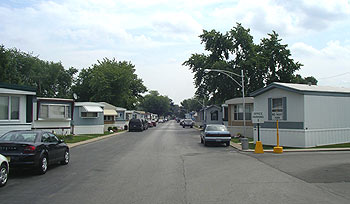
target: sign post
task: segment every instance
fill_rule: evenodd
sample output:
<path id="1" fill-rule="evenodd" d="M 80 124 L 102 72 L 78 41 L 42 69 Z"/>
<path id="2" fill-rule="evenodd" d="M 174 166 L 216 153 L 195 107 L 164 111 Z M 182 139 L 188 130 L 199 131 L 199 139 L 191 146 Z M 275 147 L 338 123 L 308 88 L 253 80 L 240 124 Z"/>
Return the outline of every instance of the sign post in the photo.
<path id="1" fill-rule="evenodd" d="M 279 144 L 279 133 L 278 124 L 278 120 L 283 118 L 283 113 L 281 112 L 273 112 L 272 115 L 272 119 L 275 120 L 276 120 L 277 136 L 277 145 L 273 148 L 273 152 L 276 153 L 282 153 L 283 151 L 283 147 L 280 147 Z"/>
<path id="2" fill-rule="evenodd" d="M 264 123 L 264 117 L 263 112 L 259 112 L 261 111 L 257 112 L 253 112 L 252 117 L 252 122 L 256 124 L 257 124 L 258 141 L 257 141 L 255 146 L 255 150 L 254 152 L 259 154 L 264 153 L 262 143 L 260 139 L 260 123 Z"/>

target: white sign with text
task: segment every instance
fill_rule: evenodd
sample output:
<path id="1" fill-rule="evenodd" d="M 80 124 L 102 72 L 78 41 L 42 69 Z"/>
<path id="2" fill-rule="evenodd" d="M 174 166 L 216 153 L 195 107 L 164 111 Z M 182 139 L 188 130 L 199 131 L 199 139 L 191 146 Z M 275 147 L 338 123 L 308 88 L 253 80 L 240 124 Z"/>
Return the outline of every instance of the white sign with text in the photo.
<path id="1" fill-rule="evenodd" d="M 264 123 L 264 116 L 262 111 L 255 111 L 257 112 L 253 112 L 252 115 L 252 122 L 255 123 Z"/>

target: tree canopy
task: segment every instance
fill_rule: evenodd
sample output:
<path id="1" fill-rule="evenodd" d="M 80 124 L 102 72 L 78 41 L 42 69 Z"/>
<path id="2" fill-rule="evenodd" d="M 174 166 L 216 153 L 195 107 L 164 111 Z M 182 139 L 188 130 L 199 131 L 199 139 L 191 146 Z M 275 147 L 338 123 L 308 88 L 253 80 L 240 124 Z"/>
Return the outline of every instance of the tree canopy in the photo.
<path id="1" fill-rule="evenodd" d="M 78 96 L 78 101 L 104 101 L 111 104 L 131 109 L 135 107 L 139 99 L 143 96 L 140 95 L 148 90 L 143 84 L 143 82 L 135 73 L 135 66 L 128 62 L 105 58 L 101 61 L 98 61 L 98 63 L 87 69 L 83 69 L 80 73 L 73 88 Z"/>
<path id="2" fill-rule="evenodd" d="M 42 60 L 37 57 L 29 53 L 25 53 L 15 48 L 10 49 L 6 49 L 3 45 L 0 45 L 0 81 L 5 83 L 12 84 L 32 86 L 37 88 L 37 96 L 46 97 L 57 97 L 64 98 L 68 97 L 71 98 L 72 92 L 71 88 L 73 83 L 74 78 L 74 74 L 78 72 L 78 70 L 72 67 L 67 70 L 65 70 L 61 62 L 56 63 Z"/>
<path id="3" fill-rule="evenodd" d="M 287 45 L 281 43 L 282 39 L 279 38 L 278 34 L 274 31 L 265 38 L 261 39 L 260 44 L 255 44 L 249 29 L 244 28 L 241 24 L 237 23 L 237 25 L 224 34 L 214 30 L 208 31 L 203 29 L 203 33 L 199 36 L 204 47 L 208 54 L 192 54 L 190 58 L 183 63 L 194 73 L 194 83 L 197 90 L 195 95 L 200 98 L 209 98 L 211 104 L 220 104 L 228 99 L 242 96 L 241 78 L 233 75 L 229 76 L 218 72 L 213 72 L 205 73 L 204 69 L 211 69 L 231 72 L 237 75 L 241 75 L 241 70 L 244 70 L 244 80 L 245 94 L 250 93 L 267 85 L 273 82 L 284 82 L 305 83 L 308 79 L 295 75 L 295 72 L 301 68 L 302 64 L 293 60 Z M 313 83 L 317 83 L 316 79 L 309 76 L 309 80 L 314 79 Z M 232 81 L 230 77 L 234 78 L 236 82 Z"/>
<path id="4" fill-rule="evenodd" d="M 149 93 L 150 94 L 145 95 L 143 99 L 140 104 L 140 107 L 145 111 L 153 113 L 164 116 L 169 114 L 169 113 L 171 110 L 171 106 L 175 106 L 172 103 L 171 99 L 170 99 L 166 96 L 164 96 L 160 95 L 158 91 L 151 90 Z"/>

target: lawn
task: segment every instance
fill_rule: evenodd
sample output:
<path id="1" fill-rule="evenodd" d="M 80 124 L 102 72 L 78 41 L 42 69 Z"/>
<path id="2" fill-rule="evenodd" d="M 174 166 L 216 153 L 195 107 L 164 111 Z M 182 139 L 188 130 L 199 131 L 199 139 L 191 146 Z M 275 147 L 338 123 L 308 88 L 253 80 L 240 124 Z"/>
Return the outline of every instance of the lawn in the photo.
<path id="1" fill-rule="evenodd" d="M 66 143 L 75 143 L 83 141 L 88 140 L 99 137 L 104 136 L 111 134 L 113 133 L 108 132 L 104 132 L 104 134 L 95 134 L 79 135 L 64 135 L 58 135 L 59 139 L 63 139 Z M 117 132 L 122 132 L 122 130 L 118 130 Z"/>

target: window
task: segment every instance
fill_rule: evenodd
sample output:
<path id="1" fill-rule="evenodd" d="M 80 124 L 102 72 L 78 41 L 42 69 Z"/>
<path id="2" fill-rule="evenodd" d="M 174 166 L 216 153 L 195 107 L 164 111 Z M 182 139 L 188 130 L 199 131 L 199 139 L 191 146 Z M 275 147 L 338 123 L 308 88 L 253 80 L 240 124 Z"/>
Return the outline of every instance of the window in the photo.
<path id="1" fill-rule="evenodd" d="M 39 118 L 44 119 L 70 119 L 71 117 L 71 109 L 69 105 L 48 104 L 47 104 L 42 104 L 40 105 Z"/>
<path id="2" fill-rule="evenodd" d="M 19 116 L 20 98 L 17 96 L 0 96 L 0 120 L 19 120 Z"/>
<path id="3" fill-rule="evenodd" d="M 211 120 L 213 121 L 217 121 L 218 119 L 218 111 L 213 111 L 215 112 L 211 112 Z"/>
<path id="4" fill-rule="evenodd" d="M 98 117 L 98 113 L 96 112 L 81 112 L 81 117 L 84 118 L 97 118 Z"/>
<path id="5" fill-rule="evenodd" d="M 114 116 L 104 116 L 104 120 L 107 121 L 114 121 Z"/>
<path id="6" fill-rule="evenodd" d="M 283 112 L 283 108 L 282 103 L 283 105 L 282 100 L 282 98 L 273 98 L 272 101 L 272 112 Z"/>
<path id="7" fill-rule="evenodd" d="M 243 104 L 236 104 L 238 105 L 234 105 L 234 113 L 233 111 L 234 116 L 234 120 L 243 120 Z M 251 116 L 253 109 L 253 108 L 252 104 L 245 104 L 245 120 L 251 120 Z"/>

